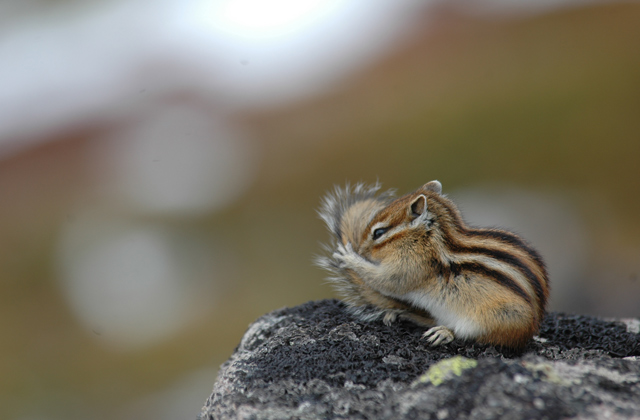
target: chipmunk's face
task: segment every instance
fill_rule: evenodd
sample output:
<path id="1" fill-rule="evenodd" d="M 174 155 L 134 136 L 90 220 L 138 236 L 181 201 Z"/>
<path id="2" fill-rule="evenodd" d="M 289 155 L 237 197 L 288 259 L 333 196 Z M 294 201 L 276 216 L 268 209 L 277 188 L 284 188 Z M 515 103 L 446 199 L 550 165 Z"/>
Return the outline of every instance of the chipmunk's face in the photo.
<path id="1" fill-rule="evenodd" d="M 435 220 L 435 214 L 429 211 L 428 197 L 441 192 L 440 182 L 432 181 L 413 193 L 397 199 L 376 213 L 374 217 L 362 231 L 360 245 L 356 251 L 361 255 L 375 262 L 396 261 L 402 261 L 408 258 L 416 258 L 416 247 L 427 248 L 425 231 L 432 230 Z"/>

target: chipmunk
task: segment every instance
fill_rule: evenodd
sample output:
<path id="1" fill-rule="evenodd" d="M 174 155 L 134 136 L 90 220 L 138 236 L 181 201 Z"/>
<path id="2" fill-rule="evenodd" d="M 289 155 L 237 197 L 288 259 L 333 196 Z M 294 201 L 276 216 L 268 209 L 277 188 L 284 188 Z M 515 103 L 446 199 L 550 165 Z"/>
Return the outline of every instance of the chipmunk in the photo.
<path id="1" fill-rule="evenodd" d="M 334 237 L 332 245 L 326 248 L 331 255 L 318 258 L 317 263 L 333 274 L 330 278 L 353 312 L 366 321 L 381 318 L 388 326 L 399 317 L 430 327 L 423 335 L 431 346 L 447 344 L 456 337 L 521 350 L 538 330 L 544 314 L 549 290 L 546 270 L 540 255 L 520 237 L 504 230 L 472 228 L 466 225 L 454 203 L 443 195 L 440 181 L 431 181 L 413 192 L 394 200 L 393 190 L 380 193 L 380 185 L 367 186 L 359 184 L 354 187 L 337 188 L 324 198 L 319 214 Z M 376 311 L 365 311 L 363 305 L 372 305 Z"/>

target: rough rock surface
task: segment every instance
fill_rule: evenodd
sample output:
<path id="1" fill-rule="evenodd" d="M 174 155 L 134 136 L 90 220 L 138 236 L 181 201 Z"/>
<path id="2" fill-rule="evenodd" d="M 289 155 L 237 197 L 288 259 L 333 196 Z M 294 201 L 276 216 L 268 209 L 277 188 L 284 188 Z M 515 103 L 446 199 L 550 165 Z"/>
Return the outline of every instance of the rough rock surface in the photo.
<path id="1" fill-rule="evenodd" d="M 539 335 L 519 354 L 489 346 L 455 340 L 450 344 L 434 349 L 427 347 L 421 337 L 423 329 L 402 320 L 389 327 L 378 321 L 363 323 L 353 318 L 338 300 L 324 300 L 275 311 L 263 316 L 251 325 L 230 359 L 222 365 L 212 393 L 202 410 L 199 419 L 437 419 L 557 419 L 568 418 L 591 419 L 640 419 L 640 324 L 638 320 L 605 320 L 593 317 L 551 313 L 545 319 Z"/>

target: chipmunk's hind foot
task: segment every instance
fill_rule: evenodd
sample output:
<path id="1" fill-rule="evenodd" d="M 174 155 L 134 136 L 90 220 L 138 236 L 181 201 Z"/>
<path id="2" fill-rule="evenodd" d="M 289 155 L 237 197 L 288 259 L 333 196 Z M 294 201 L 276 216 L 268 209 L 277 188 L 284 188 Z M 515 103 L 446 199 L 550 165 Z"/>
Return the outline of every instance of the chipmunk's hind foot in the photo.
<path id="1" fill-rule="evenodd" d="M 434 347 L 450 343 L 454 339 L 454 335 L 453 331 L 448 328 L 444 326 L 436 326 L 428 330 L 423 334 L 422 338 L 425 338 L 431 347 Z"/>

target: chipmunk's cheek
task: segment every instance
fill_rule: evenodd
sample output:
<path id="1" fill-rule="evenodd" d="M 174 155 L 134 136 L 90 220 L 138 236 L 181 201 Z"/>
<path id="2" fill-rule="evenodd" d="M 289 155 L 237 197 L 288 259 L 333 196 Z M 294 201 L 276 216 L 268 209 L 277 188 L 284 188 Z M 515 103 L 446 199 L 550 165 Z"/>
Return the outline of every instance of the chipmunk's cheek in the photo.
<path id="1" fill-rule="evenodd" d="M 369 254 L 372 260 L 377 261 L 381 261 L 385 259 L 385 255 L 375 248 L 371 248 Z"/>

